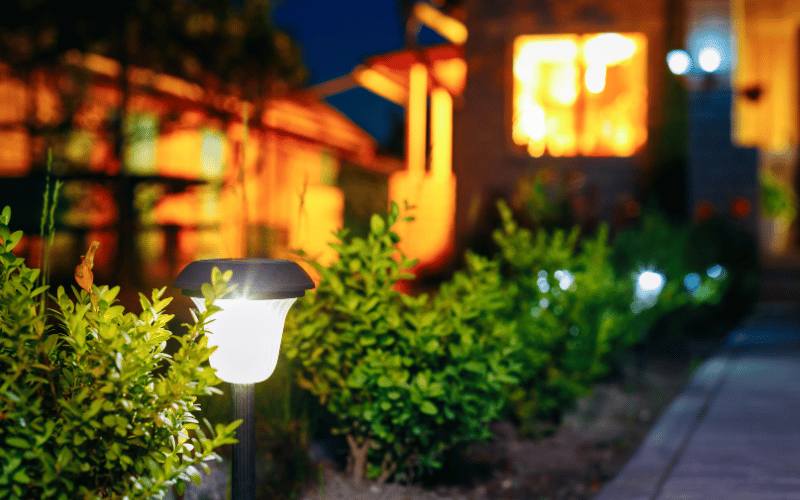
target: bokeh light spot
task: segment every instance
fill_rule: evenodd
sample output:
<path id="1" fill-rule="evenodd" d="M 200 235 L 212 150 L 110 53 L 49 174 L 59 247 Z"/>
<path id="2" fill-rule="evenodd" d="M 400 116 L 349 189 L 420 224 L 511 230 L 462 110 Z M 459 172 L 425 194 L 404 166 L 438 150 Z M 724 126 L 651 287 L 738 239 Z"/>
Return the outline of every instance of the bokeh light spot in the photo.
<path id="1" fill-rule="evenodd" d="M 685 276 L 684 280 L 684 284 L 685 288 L 691 292 L 694 292 L 698 288 L 699 288 L 701 284 L 701 280 L 700 276 L 696 273 L 690 273 Z"/>
<path id="2" fill-rule="evenodd" d="M 720 53 L 716 48 L 711 47 L 707 47 L 700 50 L 698 58 L 698 62 L 701 69 L 706 72 L 709 73 L 716 71 L 720 67 L 722 60 Z"/>
<path id="3" fill-rule="evenodd" d="M 671 72 L 676 75 L 683 75 L 687 73 L 691 66 L 691 59 L 688 53 L 684 50 L 672 50 L 667 55 L 667 63 Z"/>

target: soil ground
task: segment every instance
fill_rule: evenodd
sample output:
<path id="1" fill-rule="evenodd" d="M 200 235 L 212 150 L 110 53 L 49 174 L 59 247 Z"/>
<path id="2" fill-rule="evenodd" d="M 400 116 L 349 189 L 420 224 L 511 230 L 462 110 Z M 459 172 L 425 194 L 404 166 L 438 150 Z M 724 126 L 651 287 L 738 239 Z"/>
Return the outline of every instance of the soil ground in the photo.
<path id="1" fill-rule="evenodd" d="M 511 422 L 497 422 L 491 427 L 496 438 L 486 443 L 473 443 L 457 454 L 429 486 L 367 483 L 357 487 L 346 479 L 342 471 L 328 462 L 319 465 L 319 477 L 305 488 L 298 498 L 306 500 L 591 500 L 628 462 L 660 415 L 681 391 L 701 359 L 707 357 L 719 344 L 719 340 L 699 341 L 684 339 L 678 342 L 651 347 L 639 356 L 638 362 L 627 363 L 618 376 L 595 386 L 593 394 L 578 401 L 576 409 L 567 415 L 553 435 L 536 439 L 521 438 Z"/>

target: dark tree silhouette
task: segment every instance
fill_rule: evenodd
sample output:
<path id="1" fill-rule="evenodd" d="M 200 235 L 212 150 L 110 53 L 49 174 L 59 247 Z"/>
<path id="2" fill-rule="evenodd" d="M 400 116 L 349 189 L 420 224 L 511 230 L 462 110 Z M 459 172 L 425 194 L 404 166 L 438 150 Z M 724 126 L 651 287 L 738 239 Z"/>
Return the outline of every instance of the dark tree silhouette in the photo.
<path id="1" fill-rule="evenodd" d="M 71 49 L 103 55 L 122 62 L 183 78 L 215 91 L 254 100 L 285 88 L 297 87 L 303 83 L 306 73 L 301 64 L 299 47 L 272 25 L 269 3 L 265 0 L 250 0 L 237 7 L 227 0 L 128 0 L 93 3 L 91 9 L 81 2 L 66 2 L 59 0 L 11 0 L 5 4 L 0 30 L 0 58 L 20 72 L 42 65 L 58 63 L 65 52 Z"/>

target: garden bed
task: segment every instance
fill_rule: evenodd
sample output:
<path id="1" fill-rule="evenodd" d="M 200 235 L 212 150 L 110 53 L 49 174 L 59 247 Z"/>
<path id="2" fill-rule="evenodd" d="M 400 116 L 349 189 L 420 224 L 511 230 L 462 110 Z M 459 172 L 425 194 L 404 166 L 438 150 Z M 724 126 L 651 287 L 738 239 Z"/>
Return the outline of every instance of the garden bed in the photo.
<path id="1" fill-rule="evenodd" d="M 299 497 L 304 500 L 414 500 L 545 499 L 591 499 L 615 476 L 630 459 L 660 415 L 680 392 L 701 358 L 706 357 L 718 343 L 710 342 L 685 344 L 684 348 L 654 349 L 640 370 L 629 366 L 626 375 L 596 385 L 592 396 L 579 400 L 577 408 L 568 415 L 555 433 L 537 440 L 520 437 L 511 422 L 497 422 L 491 426 L 496 438 L 484 444 L 474 444 L 456 454 L 427 486 L 366 483 L 359 487 L 354 486 L 332 462 L 319 463 L 320 476 L 307 486 Z"/>

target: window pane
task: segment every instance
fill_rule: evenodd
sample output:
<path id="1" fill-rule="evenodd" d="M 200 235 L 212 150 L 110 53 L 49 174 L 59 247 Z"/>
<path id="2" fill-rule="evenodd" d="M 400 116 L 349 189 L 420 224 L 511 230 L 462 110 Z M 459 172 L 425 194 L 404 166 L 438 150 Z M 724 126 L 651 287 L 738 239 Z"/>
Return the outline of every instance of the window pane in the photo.
<path id="1" fill-rule="evenodd" d="M 646 38 L 640 34 L 603 33 L 579 36 L 575 35 L 531 35 L 518 37 L 514 42 L 513 80 L 513 109 L 511 129 L 513 143 L 533 156 L 574 156 L 578 154 L 589 156 L 632 156 L 643 146 L 646 140 Z"/>

